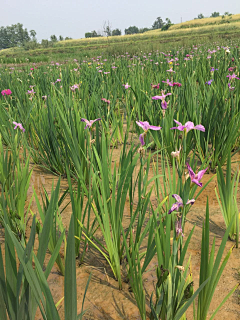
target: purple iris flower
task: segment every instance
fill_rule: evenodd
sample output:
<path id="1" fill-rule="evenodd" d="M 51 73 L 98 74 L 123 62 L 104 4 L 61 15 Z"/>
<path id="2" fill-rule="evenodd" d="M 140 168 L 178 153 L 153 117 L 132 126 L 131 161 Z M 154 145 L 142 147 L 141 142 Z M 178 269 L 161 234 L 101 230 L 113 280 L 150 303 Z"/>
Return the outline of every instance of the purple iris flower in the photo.
<path id="1" fill-rule="evenodd" d="M 202 187 L 202 183 L 200 181 L 205 173 L 207 171 L 208 167 L 206 169 L 199 171 L 196 175 L 188 163 L 186 163 L 189 173 L 190 178 L 192 183 L 194 183 L 200 187 Z"/>
<path id="2" fill-rule="evenodd" d="M 232 91 L 236 88 L 234 87 L 233 86 L 232 88 L 231 83 L 228 83 L 229 90 Z"/>
<path id="3" fill-rule="evenodd" d="M 211 84 L 213 81 L 213 79 L 210 80 L 204 83 L 210 85 L 211 85 Z"/>
<path id="4" fill-rule="evenodd" d="M 173 212 L 174 211 L 178 211 L 180 207 L 181 207 L 185 206 L 183 205 L 183 201 L 181 197 L 179 195 L 175 194 L 173 194 L 172 197 L 175 198 L 175 199 L 177 202 L 173 204 L 171 208 L 168 213 L 169 214 Z M 194 199 L 190 199 L 192 200 L 188 200 L 186 203 L 186 205 L 190 204 L 193 205 L 195 201 Z"/>
<path id="5" fill-rule="evenodd" d="M 163 92 L 162 95 L 163 96 L 153 96 L 152 99 L 155 100 L 165 100 L 165 99 L 168 95 L 172 95 L 172 93 L 167 93 L 166 96 Z"/>
<path id="6" fill-rule="evenodd" d="M 219 70 L 212 67 L 210 71 L 211 72 L 217 71 Z"/>
<path id="7" fill-rule="evenodd" d="M 13 124 L 15 125 L 14 130 L 18 128 L 17 127 L 19 127 L 19 129 L 23 131 L 24 133 L 25 131 L 25 130 L 22 125 L 21 123 L 18 123 L 14 121 Z"/>
<path id="8" fill-rule="evenodd" d="M 186 130 L 187 134 L 190 130 L 194 129 L 199 130 L 205 132 L 205 130 L 204 126 L 200 124 L 195 126 L 194 127 L 194 123 L 190 121 L 186 122 L 185 125 L 181 125 L 183 124 L 181 123 L 176 120 L 174 120 L 178 125 L 178 127 L 173 127 L 169 129 L 173 130 L 171 129 L 176 129 L 180 131 L 182 131 Z"/>
<path id="9" fill-rule="evenodd" d="M 165 98 L 169 95 L 171 95 L 171 93 L 167 93 L 166 96 L 162 90 L 162 95 L 160 96 L 155 96 L 151 98 L 154 100 L 160 100 L 162 101 L 161 105 L 163 109 L 167 109 L 167 101 L 166 103 Z"/>
<path id="10" fill-rule="evenodd" d="M 101 120 L 101 118 L 98 118 L 94 120 L 89 120 L 82 118 L 81 121 L 86 123 L 86 127 L 83 129 L 90 128 L 91 128 L 94 122 L 95 123 L 97 121 Z"/>
<path id="11" fill-rule="evenodd" d="M 179 236 L 184 236 L 182 228 L 182 218 L 178 218 L 180 219 L 177 219 L 175 223 L 176 237 L 179 238 Z"/>
<path id="12" fill-rule="evenodd" d="M 143 121 L 145 122 L 140 121 L 136 121 L 137 125 L 143 129 L 144 131 L 144 133 L 142 134 L 140 134 L 139 139 L 141 143 L 142 147 L 143 146 L 145 145 L 144 138 L 145 135 L 149 129 L 154 130 L 156 131 L 161 129 L 161 127 L 150 125 L 148 121 Z"/>

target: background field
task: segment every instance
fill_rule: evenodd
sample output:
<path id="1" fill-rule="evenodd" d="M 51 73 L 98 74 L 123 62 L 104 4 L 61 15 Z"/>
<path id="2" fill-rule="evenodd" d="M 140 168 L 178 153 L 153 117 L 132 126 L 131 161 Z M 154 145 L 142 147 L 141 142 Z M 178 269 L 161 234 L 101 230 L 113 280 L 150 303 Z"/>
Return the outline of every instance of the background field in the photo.
<path id="1" fill-rule="evenodd" d="M 223 44 L 228 39 L 237 39 L 240 35 L 240 13 L 223 19 L 223 17 L 198 19 L 193 20 L 171 26 L 168 31 L 152 30 L 141 34 L 92 38 L 76 39 L 57 42 L 53 47 L 36 49 L 27 51 L 22 48 L 13 48 L 0 51 L 0 60 L 1 64 L 10 63 L 23 63 L 28 61 L 33 62 L 48 62 L 55 59 L 62 61 L 68 58 L 77 58 L 87 56 L 99 55 L 104 53 L 109 54 L 121 54 L 126 52 L 138 54 L 140 50 L 145 51 L 173 49 L 180 46 L 193 45 L 209 42 L 209 44 L 216 41 Z"/>

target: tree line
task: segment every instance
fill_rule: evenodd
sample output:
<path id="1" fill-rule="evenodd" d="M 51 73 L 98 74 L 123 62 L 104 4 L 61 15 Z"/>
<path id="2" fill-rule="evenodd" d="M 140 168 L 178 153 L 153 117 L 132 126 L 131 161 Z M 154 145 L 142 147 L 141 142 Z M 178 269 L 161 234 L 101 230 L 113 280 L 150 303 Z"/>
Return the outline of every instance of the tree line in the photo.
<path id="1" fill-rule="evenodd" d="M 42 39 L 40 44 L 37 40 L 36 35 L 36 31 L 32 30 L 28 31 L 21 23 L 17 23 L 10 26 L 0 27 L 0 50 L 9 48 L 14 47 L 22 47 L 26 49 L 26 50 L 38 48 L 40 45 L 45 48 L 53 46 L 56 42 L 65 40 L 69 40 L 73 38 L 60 36 L 52 35 L 50 36 L 50 40 L 46 39 Z M 151 27 L 138 28 L 137 26 L 130 26 L 124 30 L 125 35 L 143 33 L 147 31 L 158 29 L 164 30 L 168 30 L 171 25 L 174 25 L 169 18 L 166 18 L 164 22 L 161 17 L 157 17 Z M 99 37 L 106 36 L 118 36 L 122 34 L 121 30 L 118 28 L 112 29 L 110 22 L 109 21 L 104 23 L 102 32 L 98 32 L 94 30 L 90 32 L 85 33 L 85 38 Z M 225 21 L 229 22 L 228 20 L 224 20 L 225 17 L 231 17 L 232 13 L 226 12 L 222 16 L 223 22 Z M 213 12 L 210 17 L 220 17 L 220 12 Z M 205 18 L 201 12 L 195 19 L 201 19 Z"/>
<path id="2" fill-rule="evenodd" d="M 124 31 L 125 35 L 144 33 L 144 32 L 156 29 L 160 29 L 164 31 L 168 30 L 171 25 L 173 25 L 173 24 L 169 18 L 166 18 L 164 22 L 161 17 L 157 17 L 153 24 L 149 29 L 149 27 L 139 28 L 136 26 L 131 26 L 125 29 Z M 118 29 L 112 29 L 110 24 L 109 22 L 107 23 L 105 22 L 103 27 L 103 31 L 97 32 L 95 29 L 94 31 L 85 33 L 85 38 L 99 37 L 106 36 L 118 36 L 122 34 L 121 30 L 117 28 Z M 217 12 L 213 12 L 210 17 L 219 17 L 221 13 Z M 223 19 L 227 16 L 231 16 L 232 14 L 228 12 L 226 12 L 222 15 L 222 19 Z M 201 19 L 205 18 L 203 14 L 201 12 L 195 19 Z"/>
<path id="3" fill-rule="evenodd" d="M 223 20 L 225 17 L 226 16 L 232 16 L 232 14 L 228 12 L 225 12 L 222 16 L 220 14 L 219 12 L 213 12 L 210 17 L 212 18 L 219 17 L 220 17 L 220 15 L 222 18 Z M 198 14 L 197 18 L 193 18 L 196 19 L 201 19 L 205 18 L 203 14 L 201 13 L 199 14 Z"/>
<path id="4" fill-rule="evenodd" d="M 124 30 L 125 34 L 125 35 L 141 33 L 152 30 L 156 29 L 167 30 L 172 24 L 171 20 L 167 17 L 165 23 L 162 18 L 158 17 L 150 28 L 148 27 L 139 28 L 136 26 L 131 26 L 127 28 Z M 105 22 L 103 27 L 103 31 L 98 32 L 95 30 L 85 33 L 85 38 L 98 37 L 107 36 L 118 36 L 122 34 L 121 30 L 117 28 L 113 30 L 109 22 Z"/>
<path id="5" fill-rule="evenodd" d="M 36 31 L 32 30 L 28 31 L 27 28 L 23 28 L 23 24 L 19 23 L 9 26 L 3 27 L 0 27 L 0 49 L 7 49 L 13 47 L 23 47 L 26 49 L 34 49 L 40 45 L 37 41 L 36 35 Z M 42 39 L 41 44 L 43 47 L 47 47 L 52 45 L 58 41 L 68 40 L 72 38 L 66 36 L 65 40 L 60 34 L 59 38 L 56 37 L 56 35 L 51 35 L 50 40 L 46 39 Z"/>

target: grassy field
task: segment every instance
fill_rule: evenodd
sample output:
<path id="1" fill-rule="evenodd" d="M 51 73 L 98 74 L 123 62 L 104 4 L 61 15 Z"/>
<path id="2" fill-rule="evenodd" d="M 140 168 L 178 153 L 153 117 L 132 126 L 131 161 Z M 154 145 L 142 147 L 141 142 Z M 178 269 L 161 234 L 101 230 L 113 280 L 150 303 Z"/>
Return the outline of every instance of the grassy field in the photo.
<path id="1" fill-rule="evenodd" d="M 173 30 L 184 28 L 191 28 L 205 26 L 215 25 L 219 25 L 227 23 L 232 23 L 239 22 L 240 20 L 240 14 L 235 14 L 237 15 L 227 16 L 222 16 L 214 18 L 195 19 L 171 26 L 170 29 Z"/>
<path id="2" fill-rule="evenodd" d="M 225 40 L 231 38 L 231 39 L 238 38 L 240 34 L 240 13 L 229 17 L 225 17 L 198 19 L 189 21 L 171 26 L 168 31 L 154 30 L 140 34 L 107 37 L 76 39 L 58 42 L 51 47 L 45 48 L 41 47 L 37 49 L 27 51 L 23 48 L 13 48 L 0 51 L 0 61 L 2 64 L 15 63 L 23 63 L 27 61 L 34 62 L 48 62 L 52 60 L 58 60 L 62 61 L 69 58 L 78 58 L 86 56 L 100 55 L 104 53 L 109 54 L 122 54 L 126 52 L 133 53 L 138 53 L 141 51 L 146 51 L 163 50 L 176 48 L 181 46 L 197 44 L 216 41 L 224 45 Z"/>
<path id="3" fill-rule="evenodd" d="M 240 320 L 240 305 L 237 299 L 239 282 L 238 274 L 240 263 L 239 239 L 240 121 L 240 54 L 239 21 L 230 23 L 172 30 L 166 32 L 156 31 L 134 36 L 75 40 L 57 43 L 53 48 L 25 51 L 19 48 L 2 52 L 2 62 L 16 62 L 0 66 L 0 320 L 126 319 L 137 320 L 212 320 L 220 309 L 218 319 Z"/>

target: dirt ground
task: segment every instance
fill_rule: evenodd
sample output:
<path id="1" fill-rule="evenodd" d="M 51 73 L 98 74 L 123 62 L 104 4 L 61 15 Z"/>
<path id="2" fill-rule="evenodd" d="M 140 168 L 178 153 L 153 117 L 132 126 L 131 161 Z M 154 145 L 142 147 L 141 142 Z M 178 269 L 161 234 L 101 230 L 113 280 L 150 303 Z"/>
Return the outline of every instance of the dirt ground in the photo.
<path id="1" fill-rule="evenodd" d="M 88 309 L 83 319 L 104 319 L 111 320 L 126 319 L 130 320 L 141 319 L 134 298 L 133 293 L 129 291 L 129 285 L 123 282 L 123 289 L 119 291 L 117 281 L 114 280 L 110 269 L 103 257 L 90 246 L 84 262 L 81 266 L 77 265 L 77 288 L 78 310 L 80 314 L 82 303 L 82 299 L 90 272 L 92 275 L 85 302 L 84 309 Z M 187 221 L 185 227 L 185 239 L 195 224 L 196 226 L 189 247 L 188 251 L 191 256 L 194 287 L 196 291 L 198 286 L 200 266 L 202 224 L 205 217 L 205 212 L 207 197 L 209 198 L 210 216 L 210 244 L 216 238 L 216 251 L 218 249 L 225 231 L 225 224 L 215 195 L 216 177 L 212 181 L 196 201 L 187 216 Z M 209 316 L 221 302 L 227 294 L 236 284 L 240 282 L 240 249 L 234 248 L 229 260 L 225 268 L 215 292 L 213 298 L 209 311 Z M 235 320 L 240 319 L 240 290 L 237 289 L 233 295 L 226 302 L 216 316 L 215 319 L 222 320 L 228 319 Z M 50 173 L 46 173 L 34 167 L 31 184 L 39 194 L 42 183 L 48 192 L 51 193 L 52 181 L 56 185 L 58 178 Z M 48 278 L 48 280 L 55 302 L 59 301 L 64 295 L 64 277 L 59 274 L 56 264 Z M 155 268 L 144 275 L 144 284 L 146 292 L 146 297 L 149 302 L 153 287 L 156 282 Z M 64 226 L 68 227 L 70 221 L 71 207 L 69 206 L 62 214 L 62 218 Z M 59 311 L 62 319 L 64 319 L 64 301 L 59 305 Z M 235 244 L 228 240 L 225 250 L 224 257 L 228 251 Z M 62 179 L 61 186 L 63 192 L 67 188 L 67 179 Z M 205 174 L 202 180 L 203 184 L 207 182 L 213 174 Z M 192 309 L 190 307 L 186 315 L 188 320 L 193 319 Z M 34 213 L 37 212 L 36 204 L 33 201 L 31 209 Z M 154 267 L 156 260 L 152 260 L 150 267 Z M 33 192 L 30 187 L 29 194 L 29 200 Z M 119 154 L 114 155 L 115 160 L 119 159 Z M 240 158 L 238 154 L 234 159 L 238 161 Z M 240 196 L 237 201 L 240 205 Z M 65 199 L 66 204 L 70 199 Z M 36 319 L 42 319 L 39 315 Z M 0 231 L 3 237 L 3 230 Z"/>

